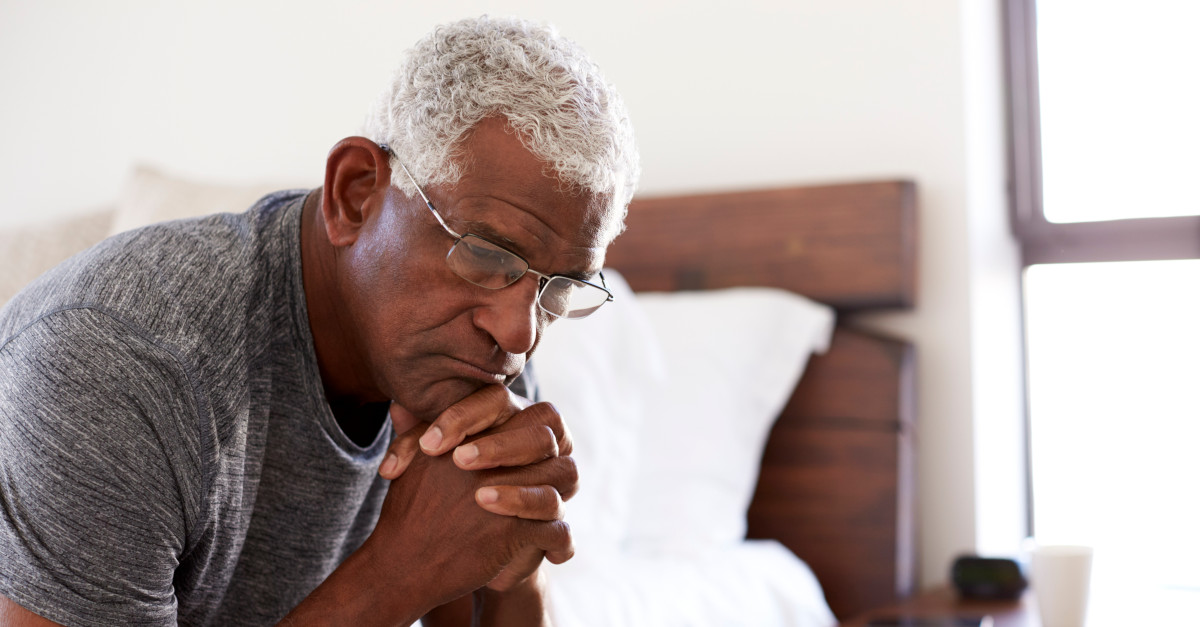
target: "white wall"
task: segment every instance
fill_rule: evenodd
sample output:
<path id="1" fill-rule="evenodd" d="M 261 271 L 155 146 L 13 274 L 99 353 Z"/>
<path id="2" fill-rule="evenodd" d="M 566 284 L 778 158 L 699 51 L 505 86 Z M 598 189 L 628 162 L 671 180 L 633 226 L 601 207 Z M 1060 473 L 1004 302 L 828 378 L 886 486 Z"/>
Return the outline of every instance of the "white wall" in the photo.
<path id="1" fill-rule="evenodd" d="M 963 50 L 965 85 L 968 240 L 970 272 L 969 291 L 971 334 L 972 411 L 974 430 L 976 549 L 984 555 L 1019 554 L 1021 539 L 1028 534 L 1025 433 L 1023 415 L 1025 403 L 1022 364 L 1024 359 L 1020 299 L 1019 250 L 1009 233 L 1005 170 L 1005 127 L 995 122 L 1004 115 L 1002 42 L 998 8 L 992 3 L 967 1 L 962 4 Z"/>
<path id="2" fill-rule="evenodd" d="M 1003 229 L 1003 149 L 998 54 L 999 13 L 994 0 L 744 0 L 736 3 L 620 0 L 584 5 L 552 0 L 449 0 L 437 3 L 280 1 L 4 0 L 0 13 L 0 225 L 77 211 L 113 200 L 131 163 L 146 161 L 178 174 L 211 180 L 273 180 L 318 185 L 326 152 L 337 139 L 353 132 L 402 50 L 439 21 L 487 12 L 549 20 L 588 49 L 626 96 L 637 128 L 644 166 L 642 193 L 664 193 L 887 177 L 910 177 L 918 182 L 921 220 L 920 303 L 914 312 L 875 314 L 861 323 L 915 340 L 919 351 L 919 470 L 922 582 L 943 582 L 952 556 L 978 545 L 982 516 L 1014 517 L 1011 494 L 988 506 L 987 485 L 1013 485 L 1012 469 L 976 472 L 977 427 L 1017 422 L 1019 379 L 1005 347 L 1017 346 L 1014 256 Z M 988 546 L 1002 546 L 1015 531 L 1001 524 Z M 1009 459 L 1007 449 L 989 449 L 994 457 Z"/>

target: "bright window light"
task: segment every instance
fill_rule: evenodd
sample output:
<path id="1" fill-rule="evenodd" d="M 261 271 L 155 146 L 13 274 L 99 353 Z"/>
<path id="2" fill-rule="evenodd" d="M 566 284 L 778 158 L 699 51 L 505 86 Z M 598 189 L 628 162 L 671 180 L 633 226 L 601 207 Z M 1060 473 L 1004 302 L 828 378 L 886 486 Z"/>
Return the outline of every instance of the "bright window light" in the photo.
<path id="1" fill-rule="evenodd" d="M 1109 0 L 1045 0 L 1037 3 L 1038 50 L 1044 213 L 1050 222 L 1075 222 L 1200 214 L 1200 196 L 1193 185 L 1200 170 L 1200 41 L 1200 3 L 1189 0 L 1146 0 L 1116 2 Z"/>
<path id="2" fill-rule="evenodd" d="M 1031 458 L 1034 534 L 1041 543 L 1089 544 L 1095 547 L 1090 626 L 1172 624 L 1200 608 L 1200 381 L 1200 260 L 1039 265 L 1028 267 L 1025 278 L 1031 415 Z"/>

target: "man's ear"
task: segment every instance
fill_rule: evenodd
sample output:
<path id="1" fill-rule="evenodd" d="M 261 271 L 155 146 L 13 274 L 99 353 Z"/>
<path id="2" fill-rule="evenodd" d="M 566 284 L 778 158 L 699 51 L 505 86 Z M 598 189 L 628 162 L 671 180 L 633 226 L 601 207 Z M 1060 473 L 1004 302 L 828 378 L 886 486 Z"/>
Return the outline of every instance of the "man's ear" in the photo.
<path id="1" fill-rule="evenodd" d="M 327 161 L 322 201 L 322 212 L 328 238 L 334 246 L 346 246 L 356 241 L 360 230 L 370 214 L 380 208 L 390 186 L 391 173 L 388 154 L 378 144 L 364 137 L 349 137 L 338 142 L 330 152 Z"/>

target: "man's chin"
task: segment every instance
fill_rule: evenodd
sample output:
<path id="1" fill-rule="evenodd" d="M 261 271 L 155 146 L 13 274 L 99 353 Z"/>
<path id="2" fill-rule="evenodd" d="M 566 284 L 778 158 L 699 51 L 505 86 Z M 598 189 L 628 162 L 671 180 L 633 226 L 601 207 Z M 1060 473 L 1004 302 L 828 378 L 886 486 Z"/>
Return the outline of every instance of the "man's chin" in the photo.
<path id="1" fill-rule="evenodd" d="M 433 382 L 419 395 L 409 398 L 399 397 L 394 401 L 409 411 L 415 417 L 422 422 L 432 422 L 451 406 L 467 397 L 491 383 L 473 379 L 451 378 Z"/>

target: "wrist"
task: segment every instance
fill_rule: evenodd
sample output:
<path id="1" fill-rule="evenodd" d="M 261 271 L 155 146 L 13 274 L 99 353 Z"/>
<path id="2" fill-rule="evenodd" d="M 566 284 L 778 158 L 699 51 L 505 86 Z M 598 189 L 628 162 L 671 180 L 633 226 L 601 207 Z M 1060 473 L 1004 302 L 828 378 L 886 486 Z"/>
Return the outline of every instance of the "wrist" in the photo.
<path id="1" fill-rule="evenodd" d="M 400 564 L 386 564 L 379 553 L 372 550 L 370 540 L 352 554 L 291 612 L 279 624 L 291 627 L 310 625 L 351 624 L 362 627 L 415 623 L 430 607 L 420 605 L 421 601 L 430 598 L 421 587 L 421 577 L 412 577 L 413 571 Z"/>
<path id="2" fill-rule="evenodd" d="M 524 580 L 504 592 L 483 588 L 475 592 L 476 613 L 480 618 L 481 627 L 537 626 L 547 626 L 551 624 L 549 617 L 545 591 L 546 587 L 544 576 L 540 568 Z"/>

